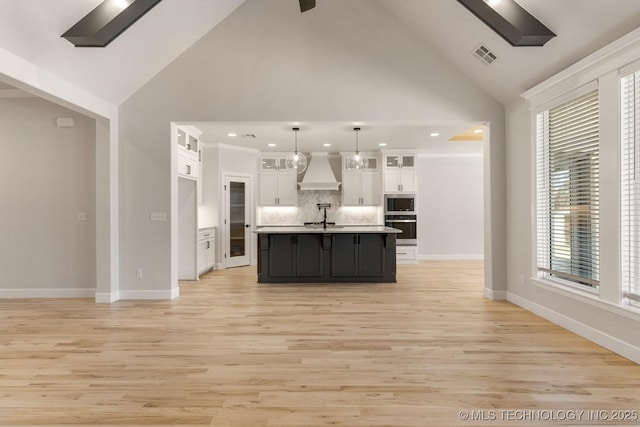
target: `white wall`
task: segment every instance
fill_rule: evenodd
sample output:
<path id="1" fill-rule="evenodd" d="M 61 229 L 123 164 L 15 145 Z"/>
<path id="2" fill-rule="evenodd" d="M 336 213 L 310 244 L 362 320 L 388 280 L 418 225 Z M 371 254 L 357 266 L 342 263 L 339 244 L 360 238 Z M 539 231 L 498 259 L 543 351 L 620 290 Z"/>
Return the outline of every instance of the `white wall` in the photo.
<path id="1" fill-rule="evenodd" d="M 14 297 L 41 296 L 94 296 L 96 284 L 95 191 L 95 157 L 96 121 L 92 119 L 42 99 L 41 98 L 0 99 L 0 144 L 4 154 L 0 158 L 0 249 L 0 270 L 2 274 L 0 296 Z M 56 126 L 56 117 L 72 117 L 75 122 L 74 128 L 60 128 Z M 87 213 L 87 221 L 78 221 L 79 212 Z"/>
<path id="2" fill-rule="evenodd" d="M 475 156 L 419 156 L 417 166 L 419 218 L 418 227 L 418 250 L 420 259 L 478 259 L 483 257 L 484 246 L 483 185 L 483 159 L 481 155 Z"/>
<path id="3" fill-rule="evenodd" d="M 491 124 L 491 148 L 485 156 L 485 181 L 493 190 L 484 194 L 491 199 L 484 206 L 494 215 L 487 218 L 490 237 L 486 253 L 495 254 L 488 262 L 488 288 L 504 289 L 505 221 L 503 107 L 417 36 L 410 32 L 375 2 L 364 0 L 327 0 L 311 14 L 303 14 L 287 0 L 269 2 L 249 0 L 125 102 L 120 109 L 122 244 L 121 288 L 172 290 L 170 245 L 176 238 L 171 232 L 178 228 L 166 223 L 149 223 L 148 218 L 150 211 L 169 211 L 177 196 L 171 193 L 169 122 L 174 121 L 412 121 L 456 122 L 483 121 Z M 153 272 L 142 280 L 135 280 L 136 266 Z"/>
<path id="4" fill-rule="evenodd" d="M 199 206 L 198 215 L 199 228 L 219 227 L 220 191 L 219 150 L 217 146 L 213 147 L 205 144 L 202 148 L 201 178 L 200 183 L 202 187 L 202 200 Z"/>
<path id="5" fill-rule="evenodd" d="M 179 218 L 178 259 L 178 276 L 179 280 L 197 280 L 198 276 L 197 265 L 197 230 L 198 226 L 197 203 L 197 184 L 194 180 L 183 178 L 178 178 L 178 214 Z"/>

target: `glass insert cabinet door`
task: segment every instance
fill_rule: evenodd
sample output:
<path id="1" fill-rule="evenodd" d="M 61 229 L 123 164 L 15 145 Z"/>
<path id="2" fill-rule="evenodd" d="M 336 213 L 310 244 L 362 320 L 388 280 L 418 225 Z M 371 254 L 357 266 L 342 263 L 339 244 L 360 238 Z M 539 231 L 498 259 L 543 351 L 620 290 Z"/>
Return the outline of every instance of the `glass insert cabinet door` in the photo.
<path id="1" fill-rule="evenodd" d="M 226 228 L 227 234 L 225 267 L 231 267 L 249 265 L 250 261 L 250 243 L 251 239 L 250 210 L 250 184 L 247 178 L 228 178 L 226 183 L 227 203 Z"/>
<path id="2" fill-rule="evenodd" d="M 232 257 L 244 256 L 246 254 L 245 227 L 245 204 L 244 200 L 246 191 L 245 187 L 245 183 L 239 182 L 230 182 L 230 214 L 229 218 L 230 224 L 230 251 L 229 256 Z"/>

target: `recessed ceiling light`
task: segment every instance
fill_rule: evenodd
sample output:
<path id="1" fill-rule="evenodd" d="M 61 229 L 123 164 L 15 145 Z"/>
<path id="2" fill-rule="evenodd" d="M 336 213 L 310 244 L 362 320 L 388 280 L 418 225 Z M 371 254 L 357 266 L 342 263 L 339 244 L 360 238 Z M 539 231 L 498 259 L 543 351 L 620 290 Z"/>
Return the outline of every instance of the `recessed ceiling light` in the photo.
<path id="1" fill-rule="evenodd" d="M 271 147 L 276 147 L 276 144 L 274 143 L 269 143 L 268 146 Z"/>
<path id="2" fill-rule="evenodd" d="M 120 8 L 123 9 L 127 8 L 129 5 L 128 0 L 115 0 L 115 5 Z"/>
<path id="3" fill-rule="evenodd" d="M 378 145 L 382 147 L 387 146 L 387 143 L 379 143 Z"/>
<path id="4" fill-rule="evenodd" d="M 430 133 L 431 138 L 432 137 L 435 137 L 440 136 L 440 133 L 436 132 L 434 132 Z"/>
<path id="5" fill-rule="evenodd" d="M 235 137 L 238 135 L 234 133 L 228 133 L 227 136 L 230 137 Z"/>
<path id="6" fill-rule="evenodd" d="M 492 7 L 494 7 L 500 4 L 501 0 L 488 0 L 488 4 Z"/>
<path id="7" fill-rule="evenodd" d="M 473 132 L 474 133 L 478 134 L 483 132 L 483 130 L 481 129 L 477 129 L 473 130 Z"/>
<path id="8" fill-rule="evenodd" d="M 330 143 L 326 143 L 322 145 L 325 147 L 329 147 L 332 145 Z"/>

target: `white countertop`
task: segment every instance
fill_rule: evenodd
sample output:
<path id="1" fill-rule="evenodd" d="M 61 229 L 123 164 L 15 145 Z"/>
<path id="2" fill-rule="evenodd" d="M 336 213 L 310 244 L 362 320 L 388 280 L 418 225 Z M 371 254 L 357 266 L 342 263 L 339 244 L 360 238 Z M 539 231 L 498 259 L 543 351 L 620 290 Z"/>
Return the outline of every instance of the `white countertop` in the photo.
<path id="1" fill-rule="evenodd" d="M 328 227 L 325 229 L 320 226 L 309 227 L 303 226 L 265 226 L 257 229 L 254 232 L 258 234 L 300 234 L 323 233 L 331 234 L 346 233 L 401 233 L 402 231 L 395 228 L 383 226 L 348 226 Z"/>

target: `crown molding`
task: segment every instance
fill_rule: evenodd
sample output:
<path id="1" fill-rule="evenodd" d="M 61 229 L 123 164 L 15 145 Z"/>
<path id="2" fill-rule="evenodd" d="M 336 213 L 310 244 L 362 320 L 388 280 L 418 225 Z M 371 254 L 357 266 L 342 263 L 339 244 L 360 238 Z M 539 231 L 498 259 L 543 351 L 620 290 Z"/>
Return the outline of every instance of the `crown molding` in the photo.
<path id="1" fill-rule="evenodd" d="M 202 148 L 215 148 L 236 151 L 245 152 L 255 154 L 260 154 L 261 152 L 257 149 L 232 145 L 220 143 L 213 143 L 201 142 Z"/>

